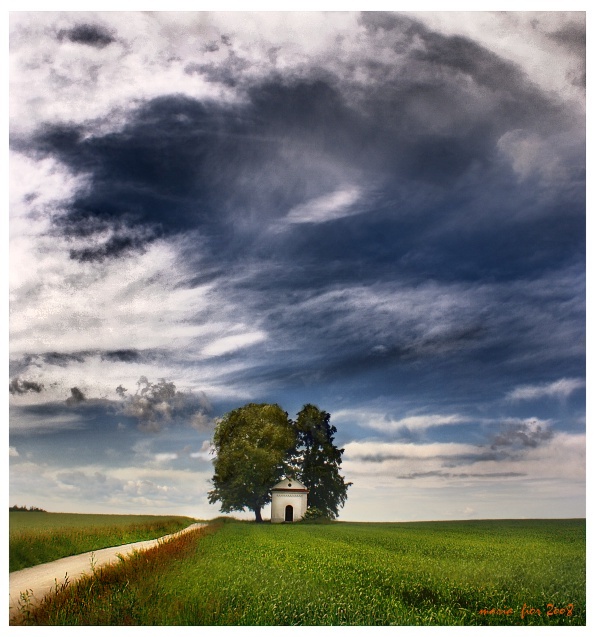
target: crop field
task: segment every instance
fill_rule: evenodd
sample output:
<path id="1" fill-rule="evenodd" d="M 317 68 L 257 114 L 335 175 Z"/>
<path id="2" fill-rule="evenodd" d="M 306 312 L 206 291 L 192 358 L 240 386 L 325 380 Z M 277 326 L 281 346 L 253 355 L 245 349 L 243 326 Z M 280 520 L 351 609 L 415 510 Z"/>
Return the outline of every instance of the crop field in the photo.
<path id="1" fill-rule="evenodd" d="M 64 557 L 98 549 L 144 540 L 152 539 L 180 530 L 196 521 L 190 518 L 178 516 L 124 515 L 105 515 L 10 511 L 9 516 L 9 568 L 11 572 Z"/>
<path id="2" fill-rule="evenodd" d="M 585 520 L 503 520 L 385 524 L 352 523 L 272 525 L 221 520 L 102 570 L 75 584 L 61 587 L 38 608 L 24 607 L 20 623 L 48 625 L 585 625 Z"/>

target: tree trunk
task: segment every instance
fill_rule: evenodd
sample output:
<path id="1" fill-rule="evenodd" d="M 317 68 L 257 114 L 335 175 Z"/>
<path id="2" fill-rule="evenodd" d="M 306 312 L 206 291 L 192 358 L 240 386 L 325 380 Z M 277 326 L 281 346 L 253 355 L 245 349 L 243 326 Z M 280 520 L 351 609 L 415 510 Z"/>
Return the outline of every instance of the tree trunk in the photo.
<path id="1" fill-rule="evenodd" d="M 263 521 L 261 515 L 261 508 L 259 507 L 254 508 L 255 518 L 256 523 L 262 523 Z"/>

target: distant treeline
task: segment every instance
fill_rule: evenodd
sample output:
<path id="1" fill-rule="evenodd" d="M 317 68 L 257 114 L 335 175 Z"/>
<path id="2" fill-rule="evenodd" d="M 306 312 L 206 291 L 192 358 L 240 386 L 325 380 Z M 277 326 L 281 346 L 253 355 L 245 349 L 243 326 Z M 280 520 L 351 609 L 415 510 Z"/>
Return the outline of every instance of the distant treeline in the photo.
<path id="1" fill-rule="evenodd" d="M 9 511 L 17 511 L 38 512 L 47 512 L 47 511 L 41 508 L 35 507 L 27 507 L 25 506 L 21 507 L 17 505 L 9 507 Z"/>

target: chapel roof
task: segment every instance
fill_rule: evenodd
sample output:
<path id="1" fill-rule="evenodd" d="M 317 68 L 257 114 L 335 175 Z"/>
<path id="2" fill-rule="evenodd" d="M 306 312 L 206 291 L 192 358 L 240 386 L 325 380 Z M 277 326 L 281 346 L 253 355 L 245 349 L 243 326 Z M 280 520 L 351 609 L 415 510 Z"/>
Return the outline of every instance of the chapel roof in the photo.
<path id="1" fill-rule="evenodd" d="M 273 487 L 272 490 L 297 491 L 309 491 L 306 487 L 296 479 L 287 477 Z"/>

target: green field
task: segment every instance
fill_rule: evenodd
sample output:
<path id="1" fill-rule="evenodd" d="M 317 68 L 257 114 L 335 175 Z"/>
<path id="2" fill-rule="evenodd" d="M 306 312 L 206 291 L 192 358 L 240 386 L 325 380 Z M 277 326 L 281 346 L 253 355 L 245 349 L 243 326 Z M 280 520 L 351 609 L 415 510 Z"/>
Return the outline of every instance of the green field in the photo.
<path id="1" fill-rule="evenodd" d="M 64 557 L 98 549 L 144 540 L 153 539 L 182 529 L 196 521 L 190 518 L 179 516 L 121 515 L 71 514 L 61 513 L 10 511 L 9 516 L 9 568 L 11 572 Z"/>
<path id="2" fill-rule="evenodd" d="M 493 520 L 483 521 L 382 524 L 353 523 L 274 525 L 222 521 L 129 559 L 65 589 L 39 609 L 27 609 L 26 622 L 34 624 L 117 625 L 585 625 L 585 520 Z"/>

